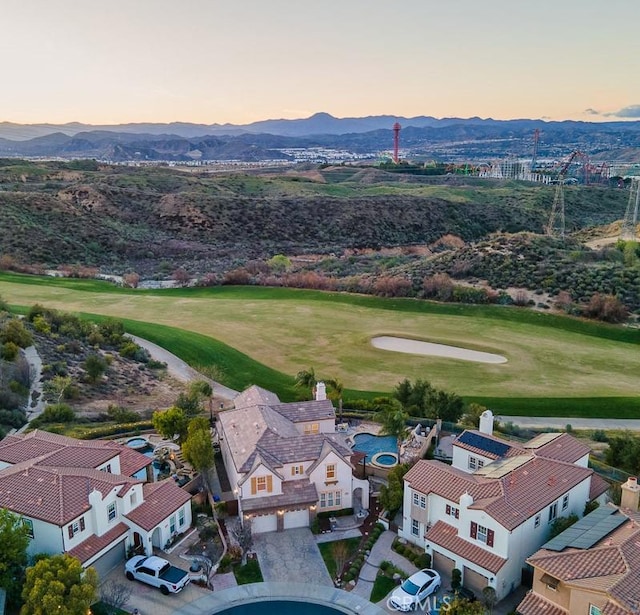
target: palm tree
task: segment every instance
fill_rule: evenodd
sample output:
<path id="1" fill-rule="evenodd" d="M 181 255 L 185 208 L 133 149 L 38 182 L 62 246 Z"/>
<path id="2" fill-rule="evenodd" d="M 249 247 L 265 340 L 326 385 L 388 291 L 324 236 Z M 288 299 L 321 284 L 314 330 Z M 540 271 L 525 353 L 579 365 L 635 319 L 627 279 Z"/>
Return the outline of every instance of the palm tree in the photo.
<path id="1" fill-rule="evenodd" d="M 316 378 L 313 366 L 307 370 L 303 370 L 299 372 L 296 376 L 296 386 L 308 389 L 312 392 L 316 384 Z"/>
<path id="2" fill-rule="evenodd" d="M 407 422 L 409 415 L 402 408 L 401 404 L 396 400 L 391 400 L 388 406 L 376 413 L 375 420 L 382 425 L 381 433 L 387 435 L 395 436 L 397 441 L 398 455 L 400 454 L 400 448 L 407 431 Z"/>
<path id="3" fill-rule="evenodd" d="M 343 390 L 344 386 L 341 380 L 334 378 L 332 379 L 326 379 L 325 382 L 331 387 L 331 391 L 329 395 L 330 399 L 337 400 L 338 404 L 339 412 L 339 421 L 342 422 L 343 399 L 342 398 Z"/>

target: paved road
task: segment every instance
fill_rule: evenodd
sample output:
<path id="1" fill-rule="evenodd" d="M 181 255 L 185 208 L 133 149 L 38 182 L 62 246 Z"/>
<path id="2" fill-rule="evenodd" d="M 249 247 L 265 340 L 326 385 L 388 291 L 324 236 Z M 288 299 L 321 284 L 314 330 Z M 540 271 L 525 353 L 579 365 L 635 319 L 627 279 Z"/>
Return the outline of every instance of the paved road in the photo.
<path id="1" fill-rule="evenodd" d="M 556 428 L 564 430 L 567 424 L 571 425 L 573 429 L 614 429 L 640 431 L 640 419 L 608 419 L 568 418 L 546 417 L 508 416 L 496 416 L 495 418 L 502 423 L 511 422 L 515 425 L 526 428 Z"/>
<path id="2" fill-rule="evenodd" d="M 147 350 L 154 359 L 166 363 L 169 371 L 173 376 L 182 381 L 187 382 L 194 380 L 205 380 L 209 382 L 213 388 L 215 396 L 230 400 L 235 398 L 238 394 L 238 392 L 208 378 L 198 372 L 181 359 L 160 346 L 149 341 L 134 335 L 126 334 L 139 345 Z"/>

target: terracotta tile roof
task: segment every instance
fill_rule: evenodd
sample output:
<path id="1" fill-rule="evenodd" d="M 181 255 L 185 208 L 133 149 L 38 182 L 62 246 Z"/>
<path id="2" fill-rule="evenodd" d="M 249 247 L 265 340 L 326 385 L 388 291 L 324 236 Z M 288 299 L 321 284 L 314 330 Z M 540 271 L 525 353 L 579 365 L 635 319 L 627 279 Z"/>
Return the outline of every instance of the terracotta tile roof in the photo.
<path id="1" fill-rule="evenodd" d="M 565 462 L 570 463 L 574 463 L 591 452 L 590 447 L 576 438 L 566 433 L 561 433 L 554 439 L 548 443 L 535 449 L 535 454 L 538 456 Z"/>
<path id="2" fill-rule="evenodd" d="M 94 447 L 80 446 L 66 446 L 47 455 L 45 459 L 36 463 L 53 467 L 75 467 L 96 468 L 112 460 L 118 456 L 119 451 L 113 449 L 98 446 Z"/>
<path id="3" fill-rule="evenodd" d="M 622 574 L 627 572 L 627 565 L 618 547 L 611 547 L 597 548 L 585 550 L 576 550 L 550 554 L 550 552 L 536 552 L 528 561 L 559 580 L 565 581 Z"/>
<path id="4" fill-rule="evenodd" d="M 453 445 L 466 450 L 494 460 L 515 455 L 521 454 L 525 451 L 520 444 L 504 440 L 493 435 L 482 433 L 476 430 L 466 430 L 453 440 Z"/>
<path id="5" fill-rule="evenodd" d="M 567 615 L 569 612 L 532 591 L 529 591 L 522 602 L 517 606 L 517 612 L 521 615 Z"/>
<path id="6" fill-rule="evenodd" d="M 60 446 L 52 442 L 33 439 L 24 440 L 9 436 L 0 442 L 0 461 L 14 465 L 32 459 L 41 457 L 59 450 Z"/>
<path id="7" fill-rule="evenodd" d="M 425 535 L 425 541 L 438 545 L 475 564 L 495 575 L 506 563 L 507 559 L 502 558 L 488 550 L 459 537 L 456 528 L 442 521 L 438 521 Z"/>
<path id="8" fill-rule="evenodd" d="M 126 535 L 130 529 L 125 523 L 121 522 L 101 536 L 93 535 L 69 551 L 68 554 L 78 559 L 83 564 L 99 553 L 105 548 L 113 546 L 118 539 Z"/>
<path id="9" fill-rule="evenodd" d="M 95 489 L 104 496 L 115 487 L 125 487 L 141 482 L 130 478 L 86 468 L 52 468 L 44 466 L 32 466 L 29 461 L 3 469 L 0 473 L 0 506 L 8 509 L 18 514 L 45 521 L 62 526 L 90 509 L 88 494 Z"/>
<path id="10" fill-rule="evenodd" d="M 626 609 L 610 601 L 605 605 L 602 611 L 602 615 L 634 615 L 634 612 Z M 638 611 L 635 611 L 635 614 L 637 615 Z"/>
<path id="11" fill-rule="evenodd" d="M 142 469 L 152 464 L 153 460 L 145 455 L 140 453 L 125 445 L 118 445 L 119 447 L 118 452 L 120 456 L 120 473 L 126 476 L 132 476 Z"/>
<path id="12" fill-rule="evenodd" d="M 144 483 L 143 488 L 144 502 L 125 516 L 146 531 L 151 531 L 158 525 L 191 499 L 190 494 L 170 480 L 165 480 L 158 483 Z"/>
<path id="13" fill-rule="evenodd" d="M 603 478 L 599 474 L 595 473 L 592 475 L 589 498 L 590 500 L 594 500 L 603 494 L 607 492 L 610 487 L 610 483 Z"/>
<path id="14" fill-rule="evenodd" d="M 547 459 L 534 457 L 500 479 L 488 478 L 475 474 L 469 474 L 438 461 L 420 460 L 404 477 L 411 487 L 425 494 L 434 493 L 452 502 L 458 502 L 464 493 L 468 493 L 475 499 L 471 508 L 485 511 L 507 529 L 512 530 L 543 509 L 579 483 L 590 478 L 594 471 L 583 467 Z"/>
<path id="15" fill-rule="evenodd" d="M 242 499 L 242 508 L 243 512 L 254 512 L 264 510 L 268 510 L 286 507 L 294 505 L 303 505 L 316 504 L 319 499 L 315 484 L 310 483 L 309 479 L 302 479 L 287 481 L 282 483 L 282 493 L 269 496 L 265 496 L 257 498 Z"/>

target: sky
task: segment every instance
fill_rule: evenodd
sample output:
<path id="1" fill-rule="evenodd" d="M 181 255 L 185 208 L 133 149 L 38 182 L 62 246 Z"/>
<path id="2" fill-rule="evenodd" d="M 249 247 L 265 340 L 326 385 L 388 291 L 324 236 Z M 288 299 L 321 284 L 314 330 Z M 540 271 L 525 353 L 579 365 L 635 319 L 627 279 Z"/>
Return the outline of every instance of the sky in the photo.
<path id="1" fill-rule="evenodd" d="M 0 53 L 3 60 L 0 75 L 0 120 L 24 123 L 62 123 L 74 121 L 97 124 L 144 122 L 246 123 L 264 119 L 307 117 L 315 112 L 327 112 L 339 118 L 386 114 L 404 116 L 570 119 L 596 121 L 640 118 L 640 7 L 637 0 L 405 0 L 396 3 L 389 0 L 141 0 L 2 0 Z"/>

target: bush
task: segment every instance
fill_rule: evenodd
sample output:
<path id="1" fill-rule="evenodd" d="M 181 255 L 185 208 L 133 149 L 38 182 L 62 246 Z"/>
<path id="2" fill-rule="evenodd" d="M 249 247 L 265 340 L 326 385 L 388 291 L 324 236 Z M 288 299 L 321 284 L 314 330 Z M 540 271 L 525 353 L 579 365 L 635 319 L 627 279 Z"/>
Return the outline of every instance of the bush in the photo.
<path id="1" fill-rule="evenodd" d="M 62 404 L 54 404 L 47 406 L 43 412 L 31 422 L 32 427 L 48 423 L 68 423 L 73 422 L 76 418 L 76 413 L 70 406 L 60 403 Z"/>
<path id="2" fill-rule="evenodd" d="M 384 572 L 385 572 L 391 567 L 392 563 L 386 560 L 385 560 L 383 561 L 382 561 L 380 565 L 380 569 Z"/>
<path id="3" fill-rule="evenodd" d="M 592 439 L 597 442 L 607 442 L 608 438 L 605 431 L 603 430 L 594 430 L 593 434 L 592 435 Z"/>
<path id="4" fill-rule="evenodd" d="M 357 577 L 359 572 L 359 568 L 355 566 L 351 566 L 348 571 L 348 575 L 349 573 L 351 576 L 351 578 L 355 578 Z"/>

